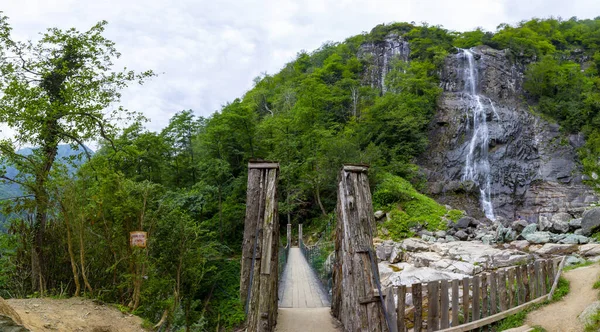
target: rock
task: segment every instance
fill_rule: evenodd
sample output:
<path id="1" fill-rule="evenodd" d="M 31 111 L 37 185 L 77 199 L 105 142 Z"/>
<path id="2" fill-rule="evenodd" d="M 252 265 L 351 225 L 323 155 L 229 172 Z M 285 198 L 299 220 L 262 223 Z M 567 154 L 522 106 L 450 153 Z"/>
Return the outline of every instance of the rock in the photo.
<path id="1" fill-rule="evenodd" d="M 560 234 L 550 233 L 550 242 L 555 243 L 557 243 L 561 241 L 567 237 L 567 234 Z"/>
<path id="2" fill-rule="evenodd" d="M 515 221 L 511 224 L 511 228 L 516 231 L 519 232 L 521 232 L 524 228 L 528 226 L 528 224 L 526 220 L 524 220 L 520 219 Z"/>
<path id="3" fill-rule="evenodd" d="M 408 265 L 400 271 L 396 272 L 388 267 L 382 267 L 383 263 L 379 264 L 380 271 L 383 269 L 390 271 L 385 274 L 379 273 L 382 275 L 381 280 L 382 287 L 385 288 L 392 286 L 405 285 L 409 286 L 415 283 L 425 283 L 440 280 L 451 280 L 456 279 L 460 280 L 469 276 L 465 274 L 460 274 L 428 267 L 417 268 L 413 266 Z"/>
<path id="4" fill-rule="evenodd" d="M 552 223 L 560 222 L 563 223 L 568 223 L 572 218 L 573 217 L 569 214 L 564 212 L 560 212 L 553 215 L 551 219 Z"/>
<path id="5" fill-rule="evenodd" d="M 600 309 L 600 301 L 595 301 L 584 309 L 582 313 L 578 316 L 578 320 L 585 326 L 590 325 L 593 323 L 594 317 Z"/>
<path id="6" fill-rule="evenodd" d="M 434 232 L 435 237 L 440 238 L 445 238 L 447 234 L 445 231 L 441 230 Z"/>
<path id="7" fill-rule="evenodd" d="M 569 222 L 570 229 L 573 230 L 580 229 L 581 227 L 582 219 L 580 218 L 576 218 L 578 219 L 573 219 L 570 221 Z"/>
<path id="8" fill-rule="evenodd" d="M 593 232 L 597 231 L 597 228 L 600 228 L 600 208 L 593 208 L 593 209 L 585 211 L 583 214 L 581 225 L 581 229 L 583 230 L 583 235 L 588 236 L 592 234 Z"/>
<path id="9" fill-rule="evenodd" d="M 539 249 L 535 251 L 536 254 L 543 255 L 565 255 L 573 253 L 578 250 L 578 246 L 574 244 L 562 244 L 546 243 Z"/>
<path id="10" fill-rule="evenodd" d="M 514 241 L 510 243 L 511 246 L 521 251 L 527 249 L 529 246 L 529 242 L 526 240 L 520 240 L 518 241 Z"/>
<path id="11" fill-rule="evenodd" d="M 471 226 L 472 225 L 476 225 L 476 221 L 477 222 L 474 218 L 466 216 L 467 217 L 463 217 L 456 222 L 454 226 L 455 229 L 465 229 Z"/>
<path id="12" fill-rule="evenodd" d="M 569 227 L 570 227 L 568 222 L 558 221 L 554 221 L 552 225 L 552 230 L 553 232 L 563 234 L 561 233 L 566 233 L 569 231 Z"/>
<path id="13" fill-rule="evenodd" d="M 424 235 L 429 236 L 434 236 L 433 232 L 426 230 L 422 230 L 418 233 L 422 236 Z"/>
<path id="14" fill-rule="evenodd" d="M 463 241 L 467 240 L 468 236 L 468 234 L 461 230 L 457 232 L 453 235 L 461 241 Z"/>
<path id="15" fill-rule="evenodd" d="M 453 242 L 441 244 L 436 244 L 431 247 L 434 251 L 445 258 L 457 261 L 466 262 L 475 265 L 480 266 L 485 269 L 491 269 L 509 266 L 527 262 L 533 258 L 533 256 L 513 249 L 505 250 L 500 249 L 489 246 L 477 241 L 472 241 L 468 242 Z"/>
<path id="16" fill-rule="evenodd" d="M 430 249 L 430 245 L 429 243 L 422 240 L 415 238 L 409 238 L 400 242 L 400 248 L 404 251 L 414 252 L 423 251 L 429 251 Z"/>
<path id="17" fill-rule="evenodd" d="M 528 224 L 521 232 L 521 236 L 524 237 L 525 235 L 533 233 L 537 231 L 537 224 Z"/>
<path id="18" fill-rule="evenodd" d="M 579 229 L 576 229 L 573 233 L 573 234 L 578 235 L 583 235 L 584 232 L 583 231 L 580 227 Z"/>
<path id="19" fill-rule="evenodd" d="M 493 243 L 495 239 L 495 236 L 491 234 L 485 234 L 481 239 L 481 240 L 483 243 L 484 244 L 489 245 Z"/>
<path id="20" fill-rule="evenodd" d="M 495 241 L 498 243 L 508 242 L 514 240 L 513 230 L 509 227 L 505 227 L 501 224 L 498 224 L 497 227 Z"/>
<path id="21" fill-rule="evenodd" d="M 447 235 L 445 239 L 446 239 L 446 242 L 454 242 L 458 240 L 454 237 L 450 235 Z"/>
<path id="22" fill-rule="evenodd" d="M 385 218 L 385 212 L 384 212 L 380 210 L 374 213 L 374 216 L 376 220 L 381 220 L 384 216 Z"/>
<path id="23" fill-rule="evenodd" d="M 400 262 L 402 260 L 404 251 L 403 251 L 399 245 L 395 245 L 392 250 L 391 254 L 389 258 L 389 262 L 393 264 Z"/>
<path id="24" fill-rule="evenodd" d="M 406 252 L 403 260 L 408 263 L 410 263 L 416 267 L 429 267 L 431 263 L 441 260 L 442 258 L 440 255 L 434 252 L 420 252 L 414 253 Z"/>
<path id="25" fill-rule="evenodd" d="M 565 238 L 559 241 L 558 242 L 558 243 L 565 244 L 584 244 L 588 243 L 590 239 L 587 237 L 580 235 L 571 234 L 567 234 Z"/>
<path id="26" fill-rule="evenodd" d="M 600 244 L 584 244 L 586 245 L 581 245 L 578 250 L 579 254 L 584 257 L 588 257 L 599 256 L 600 254 Z"/>
<path id="27" fill-rule="evenodd" d="M 548 232 L 541 232 L 537 231 L 539 232 L 535 232 L 525 235 L 524 237 L 528 242 L 536 244 L 541 244 L 550 242 L 550 233 Z"/>
<path id="28" fill-rule="evenodd" d="M 565 266 L 571 266 L 580 264 L 585 263 L 586 260 L 577 256 L 571 255 L 569 256 L 567 256 L 565 260 Z"/>
<path id="29" fill-rule="evenodd" d="M 381 243 L 376 246 L 376 254 L 377 258 L 381 261 L 385 261 L 389 260 L 391 254 L 394 246 L 394 242 L 390 240 L 388 240 Z"/>
<path id="30" fill-rule="evenodd" d="M 436 238 L 433 236 L 428 235 L 424 234 L 422 236 L 421 234 L 421 239 L 429 243 L 432 243 L 436 242 Z"/>
<path id="31" fill-rule="evenodd" d="M 545 216 L 540 216 L 539 219 L 539 230 L 542 231 L 549 231 L 552 227 L 552 222 Z"/>
<path id="32" fill-rule="evenodd" d="M 455 273 L 463 274 L 468 275 L 473 275 L 483 272 L 483 267 L 466 262 L 456 261 L 448 259 L 443 259 L 433 263 L 429 266 L 439 270 L 443 270 Z"/>

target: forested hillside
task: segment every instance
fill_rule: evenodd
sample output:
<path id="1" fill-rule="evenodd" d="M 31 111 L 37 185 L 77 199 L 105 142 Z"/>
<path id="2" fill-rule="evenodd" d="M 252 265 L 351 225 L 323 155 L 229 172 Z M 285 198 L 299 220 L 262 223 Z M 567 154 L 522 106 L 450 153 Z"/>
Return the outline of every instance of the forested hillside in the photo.
<path id="1" fill-rule="evenodd" d="M 160 133 L 147 130 L 138 114 L 118 109 L 121 89 L 131 84 L 159 78 L 152 73 L 113 72 L 112 62 L 118 55 L 115 45 L 102 37 L 105 23 L 100 23 L 88 32 L 49 30 L 38 45 L 11 40 L 9 19 L 0 17 L 0 90 L 0 120 L 20 129 L 14 139 L 37 147 L 29 158 L 19 157 L 10 141 L 1 142 L 2 162 L 21 171 L 22 177 L 3 176 L 4 181 L 16 183 L 33 196 L 4 203 L 4 213 L 26 216 L 11 219 L 6 233 L 0 233 L 0 297 L 83 295 L 117 304 L 155 324 L 160 321 L 173 330 L 186 327 L 195 330 L 230 330 L 244 319 L 243 306 L 238 300 L 239 266 L 246 198 L 247 163 L 251 158 L 280 161 L 279 209 L 282 223 L 304 224 L 308 234 L 322 231 L 335 212 L 337 175 L 342 163 L 368 163 L 375 206 L 395 211 L 385 225 L 393 238 L 410 235 L 410 227 L 419 224 L 432 228 L 445 227 L 439 217 L 457 215 L 419 192 L 425 187 L 424 179 L 414 161 L 428 148 L 428 130 L 441 94 L 440 77 L 445 58 L 461 49 L 483 44 L 508 51 L 514 63 L 526 67 L 524 102 L 536 113 L 560 124 L 565 132 L 583 132 L 587 142 L 579 152 L 591 185 L 600 184 L 600 18 L 589 20 L 534 19 L 513 26 L 501 25 L 496 32 L 481 31 L 455 32 L 436 26 L 399 23 L 384 25 L 341 42 L 329 42 L 313 52 L 302 51 L 277 74 L 257 77 L 251 90 L 208 118 L 196 117 L 191 109 L 178 112 Z M 390 34 L 403 37 L 410 47 L 409 61 L 393 60 L 381 87 L 370 78 L 372 58 L 362 48 L 383 42 Z M 100 147 L 74 175 L 54 164 L 58 144 L 82 145 L 87 140 L 99 140 Z M 150 241 L 145 249 L 129 247 L 129 231 L 146 230 Z M 116 119 L 129 119 L 126 129 L 115 126 Z M 8 54 L 22 54 L 19 60 Z"/>

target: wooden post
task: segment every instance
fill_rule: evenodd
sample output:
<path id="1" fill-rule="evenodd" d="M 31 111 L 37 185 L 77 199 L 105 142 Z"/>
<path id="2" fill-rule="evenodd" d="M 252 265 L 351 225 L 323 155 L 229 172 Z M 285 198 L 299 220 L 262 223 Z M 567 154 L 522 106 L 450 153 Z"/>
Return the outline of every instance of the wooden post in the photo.
<path id="1" fill-rule="evenodd" d="M 406 330 L 405 319 L 405 312 L 406 290 L 406 286 L 404 285 L 400 285 L 397 289 L 397 304 L 396 308 L 397 312 L 397 331 L 400 332 L 405 332 Z"/>
<path id="2" fill-rule="evenodd" d="M 242 249 L 240 296 L 247 312 L 246 321 L 246 332 L 270 332 L 274 330 L 277 315 L 279 226 L 277 206 L 277 183 L 280 164 L 271 162 L 250 162 L 248 166 L 248 181 L 246 211 Z"/>
<path id="3" fill-rule="evenodd" d="M 303 237 L 303 226 L 304 225 L 300 224 L 298 226 L 298 244 L 300 245 L 301 241 L 304 246 Z"/>
<path id="4" fill-rule="evenodd" d="M 338 262 L 334 268 L 333 274 L 332 311 L 335 317 L 341 321 L 345 331 L 371 331 L 376 332 L 388 330 L 386 319 L 388 315 L 384 311 L 379 292 L 379 273 L 372 240 L 376 225 L 374 220 L 371 194 L 367 175 L 368 167 L 364 165 L 344 165 L 340 173 L 338 186 L 337 217 L 335 251 Z M 385 308 L 390 311 L 394 308 Z"/>
<path id="5" fill-rule="evenodd" d="M 292 243 L 291 240 L 291 233 L 292 229 L 291 228 L 292 226 L 289 222 L 287 225 L 287 248 L 291 248 Z"/>

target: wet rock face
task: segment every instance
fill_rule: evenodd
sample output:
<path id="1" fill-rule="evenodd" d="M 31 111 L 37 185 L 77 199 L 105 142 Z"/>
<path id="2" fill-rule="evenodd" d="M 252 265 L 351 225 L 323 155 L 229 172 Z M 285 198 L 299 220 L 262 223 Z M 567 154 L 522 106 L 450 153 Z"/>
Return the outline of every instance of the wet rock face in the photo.
<path id="1" fill-rule="evenodd" d="M 385 75 L 391 70 L 393 61 L 396 60 L 408 61 L 410 53 L 409 43 L 397 34 L 391 33 L 381 42 L 376 43 L 372 42 L 361 45 L 358 53 L 358 57 L 367 61 L 368 65 L 365 73 L 363 76 L 363 84 L 371 86 L 373 88 L 378 88 L 382 93 L 386 91 L 385 83 Z"/>
<path id="2" fill-rule="evenodd" d="M 485 108 L 489 137 L 488 155 L 491 177 L 491 198 L 495 215 L 514 220 L 520 217 L 530 222 L 537 222 L 540 216 L 550 217 L 559 212 L 567 213 L 574 217 L 579 217 L 586 207 L 599 200 L 593 191 L 582 183 L 582 174 L 576 151 L 582 141 L 580 135 L 563 136 L 558 125 L 549 123 L 532 114 L 522 103 L 523 68 L 510 63 L 504 52 L 481 46 L 472 50 L 477 68 L 478 90 Z M 444 89 L 437 114 L 431 124 L 429 150 L 419 161 L 428 179 L 430 193 L 440 201 L 465 210 L 473 216 L 482 217 L 481 206 L 478 202 L 480 190 L 471 188 L 473 183 L 465 184 L 463 180 L 466 159 L 473 127 L 473 118 L 469 114 L 470 101 L 464 93 L 465 84 L 462 73 L 467 65 L 463 57 L 451 54 L 446 60 L 441 84 Z"/>

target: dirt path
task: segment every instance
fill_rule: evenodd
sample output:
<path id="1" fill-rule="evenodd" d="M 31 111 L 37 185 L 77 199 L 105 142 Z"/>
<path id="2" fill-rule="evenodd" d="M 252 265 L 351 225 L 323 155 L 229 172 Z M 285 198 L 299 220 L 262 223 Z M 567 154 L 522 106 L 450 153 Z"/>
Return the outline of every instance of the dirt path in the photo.
<path id="1" fill-rule="evenodd" d="M 600 264 L 597 263 L 590 266 L 584 267 L 569 271 L 564 274 L 565 278 L 570 281 L 570 291 L 561 301 L 548 305 L 528 314 L 526 323 L 530 326 L 540 325 L 548 331 L 557 332 L 579 332 L 584 330 L 584 326 L 578 321 L 577 316 L 590 304 L 598 299 L 598 292 L 592 288 L 593 284 L 597 281 L 600 274 Z"/>
<path id="2" fill-rule="evenodd" d="M 85 331 L 96 332 L 139 332 L 148 331 L 141 327 L 142 319 L 136 316 L 121 313 L 118 309 L 109 306 L 97 304 L 90 300 L 81 298 L 60 299 L 38 298 L 30 299 L 10 299 L 6 301 L 11 305 L 19 315 L 23 321 L 25 326 L 34 332 L 58 331 L 71 332 L 81 332 Z"/>
<path id="3" fill-rule="evenodd" d="M 322 308 L 279 308 L 277 321 L 276 332 L 341 332 L 340 324 L 330 315 L 330 308 L 326 307 Z"/>

